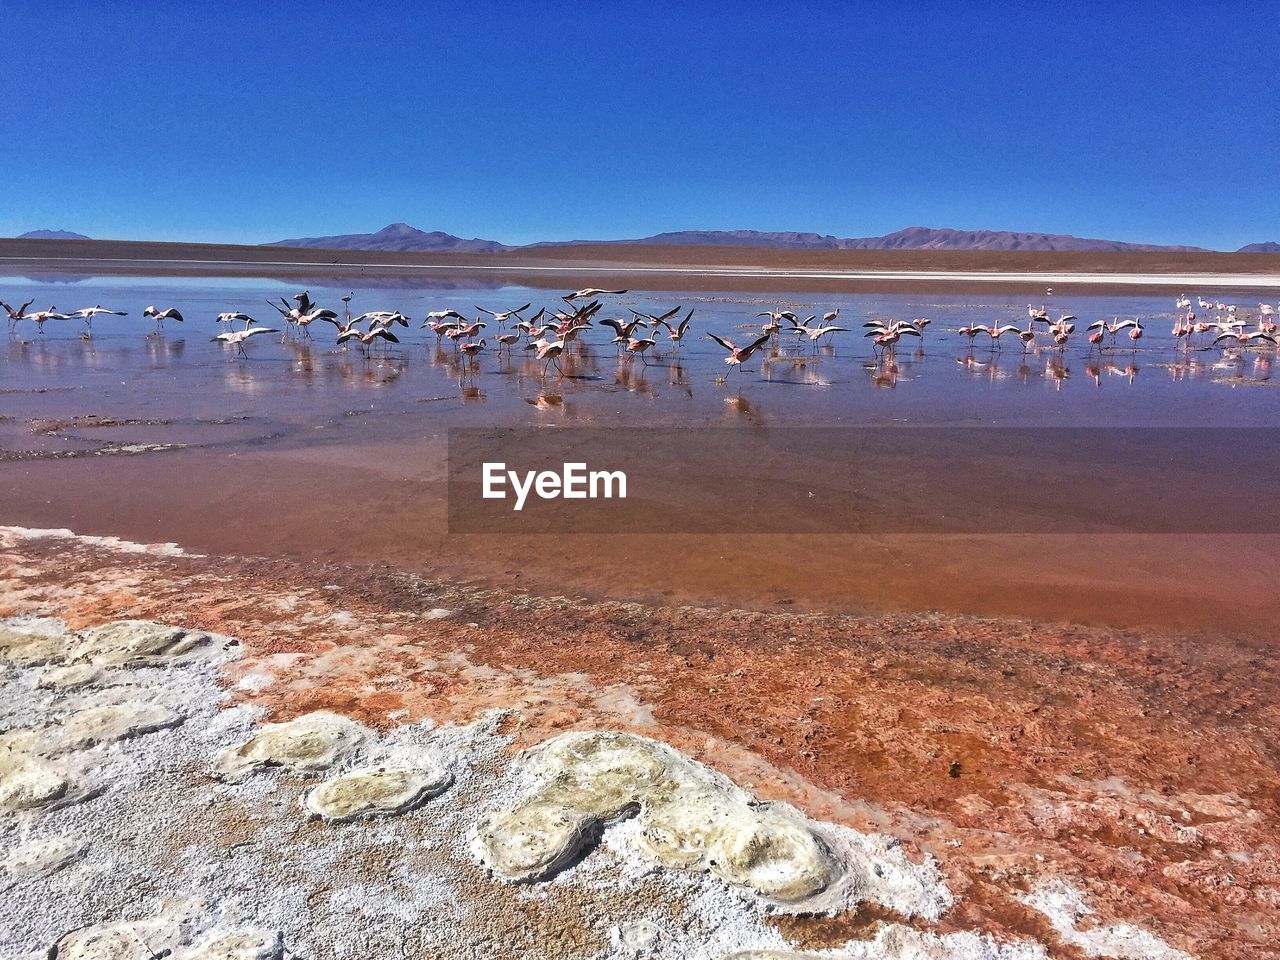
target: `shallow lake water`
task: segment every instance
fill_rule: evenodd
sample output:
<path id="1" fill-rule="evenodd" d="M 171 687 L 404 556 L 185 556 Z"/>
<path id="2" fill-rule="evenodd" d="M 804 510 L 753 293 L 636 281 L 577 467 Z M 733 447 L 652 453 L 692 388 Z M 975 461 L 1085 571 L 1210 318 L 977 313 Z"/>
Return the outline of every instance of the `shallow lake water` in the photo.
<path id="1" fill-rule="evenodd" d="M 90 337 L 81 321 L 22 322 L 0 350 L 0 485 L 5 495 L 2 522 L 182 543 L 197 549 L 378 561 L 525 589 L 747 605 L 797 604 L 830 607 L 936 607 L 1059 618 L 1248 625 L 1272 613 L 1268 573 L 1277 553 L 1266 523 L 1250 536 L 1144 536 L 1139 526 L 1108 536 L 1019 537 L 1001 529 L 998 496 L 987 506 L 990 536 L 757 534 L 749 518 L 719 535 L 575 535 L 562 538 L 448 534 L 445 506 L 447 431 L 457 427 L 718 427 L 777 432 L 799 427 L 1273 427 L 1280 424 L 1272 380 L 1275 350 L 1210 347 L 1208 334 L 1187 350 L 1171 336 L 1177 290 L 1161 295 L 1002 291 L 827 294 L 643 291 L 608 297 L 597 319 L 694 308 L 691 333 L 677 350 L 663 337 L 645 358 L 618 355 L 607 328 L 591 329 L 555 369 L 519 350 L 495 350 L 496 323 L 487 317 L 488 349 L 472 361 L 419 326 L 429 310 L 558 306 L 558 291 L 457 281 L 380 281 L 363 286 L 308 285 L 313 300 L 341 312 L 348 291 L 352 310 L 399 309 L 413 319 L 398 343 L 363 352 L 335 346 L 333 326 L 315 323 L 312 337 L 262 335 L 247 343 L 247 358 L 213 339 L 218 312 L 243 311 L 272 327 L 286 326 L 265 299 L 291 296 L 307 284 L 244 278 L 0 277 L 4 301 L 67 311 L 99 303 L 130 315 L 98 317 Z M 764 310 L 791 309 L 802 317 L 839 308 L 842 331 L 818 348 L 788 339 L 732 373 L 710 332 L 742 344 L 755 337 Z M 1030 350 L 1008 335 L 999 350 L 955 332 L 972 322 L 1026 324 L 1028 299 L 1054 316 L 1074 314 L 1077 331 L 1065 351 L 1051 345 L 1042 325 Z M 929 318 L 923 340 L 905 339 L 894 354 L 879 356 L 862 336 L 864 321 Z M 1088 323 L 1116 318 L 1142 318 L 1145 337 L 1099 351 L 1085 343 Z M 161 330 L 141 313 L 146 304 L 177 308 L 186 318 Z M 1239 304 L 1241 315 L 1256 313 L 1261 294 L 1188 291 Z M 1205 496 L 1238 496 L 1224 482 Z M 1007 581 L 997 590 L 983 586 L 988 575 Z M 1103 465 L 1124 480 L 1124 462 Z M 726 474 L 745 468 L 729 457 Z"/>

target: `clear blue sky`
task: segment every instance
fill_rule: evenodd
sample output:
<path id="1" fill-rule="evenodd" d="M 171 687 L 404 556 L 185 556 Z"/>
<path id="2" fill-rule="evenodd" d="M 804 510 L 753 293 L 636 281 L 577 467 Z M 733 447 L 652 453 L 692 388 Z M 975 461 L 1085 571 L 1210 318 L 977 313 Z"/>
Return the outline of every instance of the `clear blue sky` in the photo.
<path id="1" fill-rule="evenodd" d="M 296 236 L 372 230 L 392 221 L 504 241 L 637 236 L 672 229 L 793 229 L 862 237 L 913 225 L 1032 230 L 1227 248 L 1280 236 L 1280 11 L 1273 2 L 1131 3 L 529 3 L 64 3 L 5 0 L 2 20 L 6 62 L 0 72 L 0 236 L 55 226 L 103 237 L 258 242 Z"/>

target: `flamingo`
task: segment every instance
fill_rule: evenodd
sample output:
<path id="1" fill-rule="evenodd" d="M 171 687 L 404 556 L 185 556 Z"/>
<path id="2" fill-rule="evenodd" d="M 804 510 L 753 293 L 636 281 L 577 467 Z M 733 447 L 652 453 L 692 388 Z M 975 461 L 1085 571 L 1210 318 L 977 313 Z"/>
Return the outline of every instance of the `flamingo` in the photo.
<path id="1" fill-rule="evenodd" d="M 817 327 L 810 327 L 803 325 L 798 325 L 798 329 L 808 336 L 811 342 L 817 345 L 820 341 L 822 337 L 832 335 L 837 332 L 846 332 L 847 328 L 834 325 L 821 325 Z"/>
<path id="2" fill-rule="evenodd" d="M 673 326 L 672 323 L 664 319 L 654 321 L 667 329 L 669 338 L 676 347 L 679 347 L 688 329 L 692 316 L 694 312 L 694 308 L 690 308 L 687 314 L 679 324 Z"/>
<path id="3" fill-rule="evenodd" d="M 549 331 L 554 332 L 554 328 L 549 324 L 537 326 L 531 325 L 517 324 L 516 327 L 523 330 L 530 342 L 541 339 Z"/>
<path id="4" fill-rule="evenodd" d="M 531 302 L 512 310 L 497 312 L 486 309 L 477 305 L 476 309 L 483 313 L 490 315 L 499 325 L 504 324 L 513 316 L 520 318 L 520 314 L 531 307 Z"/>
<path id="5" fill-rule="evenodd" d="M 648 327 L 647 323 L 638 317 L 625 323 L 616 319 L 608 318 L 600 321 L 601 326 L 609 327 L 615 331 L 615 335 L 610 342 L 620 346 L 629 342 L 632 338 L 637 327 Z"/>
<path id="6" fill-rule="evenodd" d="M 43 327 L 44 323 L 50 320 L 68 320 L 72 318 L 68 315 L 57 312 L 56 306 L 51 306 L 47 311 L 39 311 L 26 315 L 26 319 L 29 319 L 36 323 L 39 332 L 42 336 L 44 332 Z"/>
<path id="7" fill-rule="evenodd" d="M 659 315 L 654 315 L 648 314 L 628 308 L 629 312 L 635 317 L 645 321 L 648 328 L 655 329 L 659 325 L 671 320 L 679 314 L 682 308 L 681 304 Z"/>
<path id="8" fill-rule="evenodd" d="M 523 319 L 513 325 L 527 334 L 536 327 L 539 322 L 546 312 L 546 308 L 541 308 L 534 315 L 527 320 Z"/>
<path id="9" fill-rule="evenodd" d="M 431 326 L 433 321 L 438 322 L 454 320 L 464 324 L 468 319 L 454 309 L 446 309 L 436 311 L 428 312 L 424 320 L 423 327 Z"/>
<path id="10" fill-rule="evenodd" d="M 301 329 L 305 337 L 310 339 L 311 335 L 308 328 L 315 320 L 337 321 L 337 315 L 334 311 L 327 309 L 315 309 L 310 312 L 300 315 L 296 321 L 297 326 Z"/>
<path id="11" fill-rule="evenodd" d="M 335 328 L 339 337 L 354 331 L 358 330 L 359 326 L 368 315 L 363 314 L 358 317 L 353 318 L 349 317 L 341 321 L 335 316 L 323 316 L 316 318 L 332 324 Z M 371 328 L 377 325 L 376 323 L 371 323 Z"/>
<path id="12" fill-rule="evenodd" d="M 477 342 L 469 342 L 461 344 L 459 348 L 464 354 L 470 357 L 474 357 L 484 350 L 487 344 L 487 340 L 483 338 Z"/>
<path id="13" fill-rule="evenodd" d="M 921 337 L 920 331 L 913 326 L 898 321 L 887 327 L 882 327 L 868 331 L 863 337 L 871 337 L 873 346 L 880 346 L 887 352 L 894 352 L 897 344 L 902 335 Z"/>
<path id="14" fill-rule="evenodd" d="M 1122 321 L 1115 325 L 1113 331 L 1113 335 L 1121 330 L 1129 329 L 1128 336 L 1136 351 L 1137 343 L 1142 337 L 1144 332 L 1144 328 L 1138 319 Z"/>
<path id="15" fill-rule="evenodd" d="M 782 329 L 782 325 L 781 318 L 772 318 L 761 326 L 761 332 L 766 335 L 772 337 L 780 333 Z"/>
<path id="16" fill-rule="evenodd" d="M 452 340 L 456 347 L 459 341 L 467 338 L 471 338 L 477 335 L 480 331 L 486 327 L 486 323 L 477 319 L 476 321 L 468 325 L 459 325 L 449 330 L 445 331 L 444 335 Z"/>
<path id="17" fill-rule="evenodd" d="M 1273 345 L 1277 345 L 1277 338 L 1271 334 L 1259 331 L 1229 331 L 1221 334 L 1212 341 L 1214 346 L 1225 340 L 1235 340 L 1238 344 L 1246 347 L 1252 345 L 1254 341 L 1266 341 Z"/>
<path id="18" fill-rule="evenodd" d="M 452 320 L 445 321 L 441 320 L 427 319 L 423 324 L 423 328 L 430 328 L 435 334 L 438 341 L 451 330 L 458 328 L 460 322 Z"/>
<path id="19" fill-rule="evenodd" d="M 769 317 L 771 324 L 779 325 L 782 320 L 787 320 L 792 324 L 793 328 L 798 324 L 798 316 L 793 311 L 764 311 L 755 315 L 758 317 Z"/>
<path id="20" fill-rule="evenodd" d="M 155 319 L 157 324 L 157 330 L 162 330 L 164 320 L 169 319 L 179 322 L 184 322 L 183 315 L 173 306 L 162 311 L 157 309 L 154 305 L 149 305 L 143 312 L 144 316 L 150 317 Z"/>
<path id="21" fill-rule="evenodd" d="M 1003 346 L 999 342 L 1000 338 L 1006 333 L 1012 333 L 1019 334 L 1023 331 L 1015 325 L 1011 324 L 988 326 L 984 324 L 979 324 L 973 328 L 976 332 L 989 334 L 993 347 L 999 348 Z"/>
<path id="22" fill-rule="evenodd" d="M 706 335 L 730 353 L 723 361 L 732 368 L 739 366 L 747 361 L 757 350 L 766 345 L 770 338 L 768 335 L 763 335 L 750 343 L 740 348 L 728 340 L 711 333 Z"/>
<path id="23" fill-rule="evenodd" d="M 228 330 L 220 333 L 212 340 L 234 345 L 237 350 L 237 355 L 247 357 L 243 342 L 256 335 L 279 332 L 273 328 L 261 327 L 247 327 L 238 331 Z"/>
<path id="24" fill-rule="evenodd" d="M 623 295 L 629 292 L 627 289 L 617 290 L 606 290 L 598 288 L 585 288 L 567 295 L 560 298 L 571 304 L 574 300 L 590 297 L 592 298 L 603 295 Z"/>
<path id="25" fill-rule="evenodd" d="M 92 332 L 92 322 L 95 316 L 102 314 L 117 316 L 126 316 L 129 314 L 124 311 L 117 311 L 104 308 L 100 303 L 93 307 L 83 308 L 72 312 L 71 316 L 78 316 L 84 320 L 89 331 Z"/>
<path id="26" fill-rule="evenodd" d="M 265 302 L 278 312 L 289 326 L 286 329 L 286 336 L 288 331 L 296 323 L 302 312 L 299 307 L 290 307 L 287 301 L 281 298 L 279 305 L 272 300 L 266 300 Z"/>
<path id="27" fill-rule="evenodd" d="M 634 337 L 629 339 L 625 347 L 626 351 L 633 355 L 639 355 L 643 364 L 648 365 L 647 359 L 645 356 L 646 351 L 657 343 L 653 337 Z"/>
<path id="28" fill-rule="evenodd" d="M 543 374 L 545 378 L 547 368 L 553 364 L 563 376 L 564 372 L 560 366 L 558 358 L 562 355 L 566 344 L 562 339 L 548 340 L 540 338 L 527 344 L 524 349 L 534 351 L 537 359 L 544 362 Z"/>
<path id="29" fill-rule="evenodd" d="M 336 342 L 342 344 L 354 338 L 361 346 L 363 355 L 368 359 L 369 353 L 369 348 L 379 339 L 398 344 L 399 340 L 388 328 L 381 326 L 374 326 L 370 331 L 362 331 L 358 329 L 350 329 L 339 335 Z"/>
<path id="30" fill-rule="evenodd" d="M 24 303 L 16 309 L 7 303 L 0 301 L 0 307 L 4 308 L 7 314 L 10 328 L 16 327 L 17 323 L 25 318 L 25 313 L 28 307 L 34 302 L 34 297 Z"/>
<path id="31" fill-rule="evenodd" d="M 1171 332 L 1176 341 L 1180 341 L 1185 346 L 1189 346 L 1189 337 L 1192 331 L 1190 321 L 1184 322 L 1184 317 L 1180 314 L 1176 314 L 1174 324 Z"/>

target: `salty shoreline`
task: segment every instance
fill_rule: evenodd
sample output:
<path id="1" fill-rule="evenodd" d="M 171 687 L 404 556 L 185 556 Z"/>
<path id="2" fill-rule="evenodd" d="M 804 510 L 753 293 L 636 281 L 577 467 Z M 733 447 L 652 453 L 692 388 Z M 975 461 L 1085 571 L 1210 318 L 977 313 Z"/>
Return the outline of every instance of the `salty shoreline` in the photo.
<path id="1" fill-rule="evenodd" d="M 1223 289 L 1280 289 L 1280 274 L 1226 273 L 1110 273 L 1058 272 L 854 270 L 838 271 L 789 270 L 760 267 L 601 265 L 574 263 L 559 265 L 521 265 L 375 262 L 365 263 L 293 260 L 115 259 L 0 257 L 0 264 L 29 265 L 42 269 L 51 267 L 69 272 L 104 272 L 145 267 L 149 273 L 187 268 L 192 272 L 234 277 L 244 266 L 273 273 L 283 267 L 305 272 L 310 269 L 401 272 L 410 275 L 421 272 L 451 273 L 490 272 L 504 277 L 549 274 L 557 285 L 564 285 L 563 276 L 643 277 L 650 280 L 691 277 L 712 279 L 785 283 L 789 281 L 838 281 L 892 283 L 1002 284 L 1028 286 L 1060 285 L 1069 286 Z"/>
<path id="2" fill-rule="evenodd" d="M 935 615 L 831 617 L 522 597 L 338 564 L 302 566 L 281 560 L 191 556 L 172 546 L 155 548 L 6 527 L 0 617 L 57 617 L 75 629 L 123 619 L 155 620 L 237 638 L 238 655 L 220 670 L 230 709 L 250 710 L 260 723 L 334 710 L 389 737 L 424 721 L 459 731 L 497 709 L 507 716 L 496 729 L 515 750 L 575 730 L 618 729 L 665 742 L 724 774 L 762 800 L 791 803 L 818 821 L 897 838 L 914 862 L 933 857 L 955 901 L 936 924 L 909 924 L 934 936 L 977 932 L 1010 943 L 1042 943 L 1055 958 L 1119 937 L 1154 937 L 1166 956 L 1249 958 L 1275 955 L 1276 771 L 1268 754 L 1280 683 L 1265 646 L 1227 640 L 1190 647 L 1147 634 Z M 574 890 L 615 861 L 603 850 L 539 892 L 518 929 L 503 925 L 507 939 L 480 956 L 540 955 L 548 925 L 571 932 L 553 948 L 555 956 L 714 956 L 677 937 L 679 953 L 629 954 L 608 946 L 619 908 L 581 902 Z M 740 945 L 854 949 L 903 921 L 866 916 L 760 916 Z M 467 936 L 484 936 L 487 894 L 468 907 Z M 654 895 L 682 897 L 662 876 L 644 882 Z M 323 927 L 308 931 L 316 956 L 328 956 Z M 127 911 L 137 920 L 150 902 L 144 890 Z M 224 791 L 216 808 L 231 814 L 241 801 Z M 1087 921 L 1069 905 L 1079 900 L 1097 913 Z M 271 798 L 271 787 L 257 780 L 251 795 Z M 353 881 L 372 893 L 376 873 Z"/>
<path id="3" fill-rule="evenodd" d="M 1280 286 L 1280 254 L 1099 253 L 1020 251 L 853 251 L 751 248 L 745 247 L 588 244 L 523 249 L 499 254 L 468 254 L 299 249 L 221 244 L 159 243 L 131 241 L 0 240 L 0 268 L 44 274 L 231 276 L 307 279 L 417 279 L 421 284 L 451 277 L 546 288 L 593 284 L 640 286 L 659 284 L 671 290 L 856 291 L 905 289 L 1025 291 L 1040 297 L 1048 285 L 1078 293 L 1111 290 L 1179 293 L 1192 288 L 1268 295 Z"/>

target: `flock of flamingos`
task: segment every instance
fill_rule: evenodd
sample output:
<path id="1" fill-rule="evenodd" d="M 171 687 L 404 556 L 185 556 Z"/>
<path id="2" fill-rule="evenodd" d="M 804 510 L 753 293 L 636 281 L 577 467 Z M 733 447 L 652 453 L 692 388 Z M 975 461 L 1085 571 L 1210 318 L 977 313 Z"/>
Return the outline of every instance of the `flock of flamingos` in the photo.
<path id="1" fill-rule="evenodd" d="M 565 295 L 557 305 L 526 316 L 532 303 L 501 312 L 477 306 L 480 315 L 471 320 L 452 308 L 428 312 L 421 327 L 434 332 L 438 342 L 448 338 L 458 352 L 474 360 L 491 345 L 484 331 L 493 323 L 493 347 L 499 351 L 527 350 L 543 363 L 544 377 L 552 365 L 564 375 L 558 359 L 586 330 L 607 329 L 618 352 L 642 359 L 665 337 L 675 354 L 691 330 L 694 310 L 679 306 L 658 315 L 627 308 L 629 318 L 597 318 L 608 297 L 623 295 L 630 291 L 587 288 Z M 246 357 L 245 344 L 256 336 L 278 333 L 310 339 L 312 325 L 333 325 L 338 345 L 356 344 L 367 358 L 378 344 L 400 343 L 395 328 L 409 326 L 410 318 L 399 310 L 381 310 L 352 315 L 350 305 L 354 292 L 342 297 L 343 313 L 319 306 L 306 290 L 288 299 L 264 301 L 279 314 L 284 329 L 260 325 L 249 315 L 236 311 L 219 313 L 215 319 L 221 330 L 214 339 L 235 348 L 235 356 Z M 1277 345 L 1276 307 L 1263 303 L 1253 315 L 1234 305 L 1196 297 L 1195 309 L 1189 296 L 1177 297 L 1172 337 L 1184 349 L 1193 349 L 1194 338 L 1210 338 L 1209 345 L 1242 348 Z M 724 361 L 733 371 L 766 346 L 809 342 L 815 349 L 850 329 L 839 325 L 840 308 L 801 318 L 790 310 L 764 311 L 755 316 L 765 319 L 747 341 L 740 344 L 710 332 L 704 335 L 725 351 Z M 968 324 L 955 331 L 973 345 L 976 338 L 985 337 L 994 351 L 1002 349 L 1005 336 L 1021 341 L 1024 352 L 1038 344 L 1039 325 L 1057 350 L 1065 350 L 1075 333 L 1077 317 L 1067 314 L 1052 319 L 1045 308 L 1028 305 L 1026 327 L 1012 323 Z M 91 339 L 94 320 L 100 316 L 127 316 L 128 312 L 109 309 L 100 304 L 65 313 L 53 308 L 28 312 L 33 300 L 16 307 L 0 300 L 8 318 L 11 335 L 17 336 L 22 323 L 29 320 L 43 336 L 46 322 L 83 321 L 82 337 Z M 931 319 L 906 320 L 871 319 L 861 324 L 875 354 L 891 356 L 904 336 L 922 340 Z M 1141 318 L 1090 322 L 1085 329 L 1090 352 L 1117 348 L 1117 337 L 1126 337 L 1135 351 L 1146 330 Z M 166 321 L 185 322 L 180 310 L 149 305 L 141 313 L 155 320 L 158 334 Z"/>

